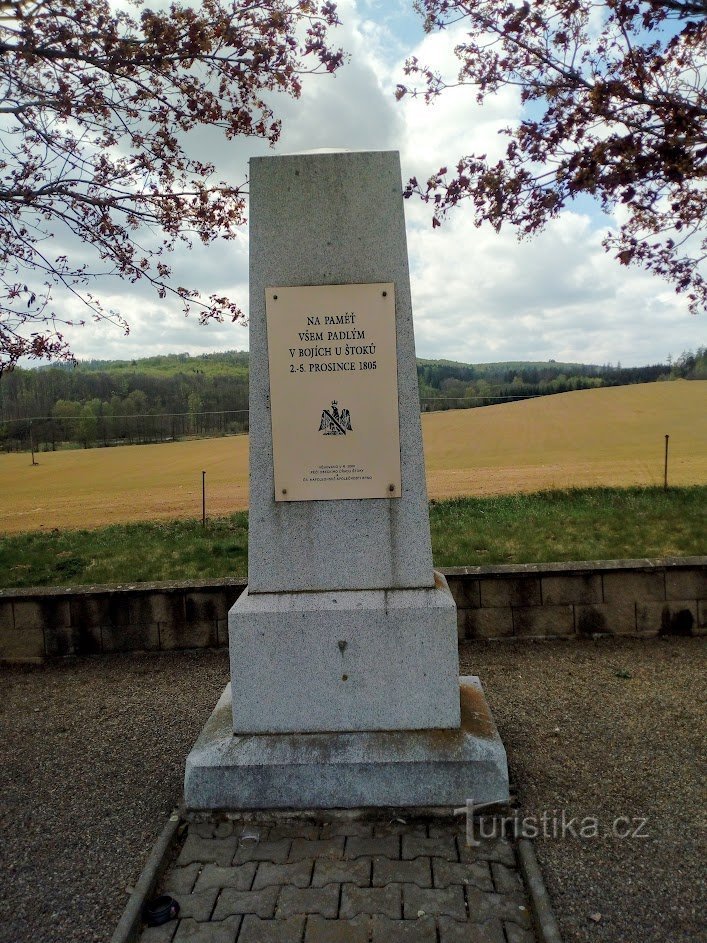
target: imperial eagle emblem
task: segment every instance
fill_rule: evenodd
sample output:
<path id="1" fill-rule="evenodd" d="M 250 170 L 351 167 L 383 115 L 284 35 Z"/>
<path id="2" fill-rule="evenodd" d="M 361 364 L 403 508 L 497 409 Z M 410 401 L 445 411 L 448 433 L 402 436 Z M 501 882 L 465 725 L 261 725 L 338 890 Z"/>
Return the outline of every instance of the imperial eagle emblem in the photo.
<path id="1" fill-rule="evenodd" d="M 331 408 L 322 410 L 319 431 L 326 435 L 345 435 L 347 431 L 352 431 L 349 409 L 343 409 L 339 411 L 337 401 L 332 401 Z"/>

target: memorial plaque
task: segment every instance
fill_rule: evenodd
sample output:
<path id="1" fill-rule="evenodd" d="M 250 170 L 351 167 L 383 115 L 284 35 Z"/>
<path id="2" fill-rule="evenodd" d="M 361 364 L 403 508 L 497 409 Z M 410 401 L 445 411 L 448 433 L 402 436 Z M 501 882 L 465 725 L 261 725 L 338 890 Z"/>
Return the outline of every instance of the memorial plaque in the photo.
<path id="1" fill-rule="evenodd" d="M 401 484 L 394 283 L 266 288 L 266 303 L 275 501 L 294 501 L 401 497 Z"/>

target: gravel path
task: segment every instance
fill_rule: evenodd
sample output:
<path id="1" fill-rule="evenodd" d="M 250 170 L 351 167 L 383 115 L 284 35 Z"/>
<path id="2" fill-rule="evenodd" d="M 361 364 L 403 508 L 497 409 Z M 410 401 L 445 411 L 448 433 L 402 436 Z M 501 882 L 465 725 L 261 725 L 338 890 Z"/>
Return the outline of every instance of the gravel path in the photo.
<path id="1" fill-rule="evenodd" d="M 565 943 L 673 943 L 705 939 L 704 844 L 705 761 L 707 757 L 705 697 L 705 639 L 624 640 L 608 639 L 595 642 L 553 642 L 463 647 L 462 668 L 480 673 L 508 754 L 511 779 L 516 784 L 522 815 L 534 816 L 540 829 L 543 810 L 549 814 L 547 831 L 552 836 L 553 816 L 561 822 L 561 809 L 593 832 L 595 819 L 602 837 L 573 838 L 571 834 L 536 842 L 538 856 Z M 645 819 L 646 839 L 605 836 L 618 817 Z M 620 821 L 618 827 L 635 829 L 641 823 Z"/>
<path id="2" fill-rule="evenodd" d="M 480 673 L 504 740 L 523 813 L 533 815 L 565 809 L 567 817 L 595 816 L 602 831 L 618 816 L 644 816 L 649 839 L 551 838 L 537 842 L 538 853 L 566 941 L 697 941 L 705 908 L 699 883 L 705 850 L 700 825 L 705 751 L 705 645 L 699 638 L 644 642 L 621 640 L 465 645 L 460 655 L 466 672 Z M 0 843 L 0 943 L 60 941 L 79 943 L 108 939 L 166 815 L 179 803 L 185 757 L 228 678 L 226 652 L 100 657 L 25 669 L 1 670 Z"/>

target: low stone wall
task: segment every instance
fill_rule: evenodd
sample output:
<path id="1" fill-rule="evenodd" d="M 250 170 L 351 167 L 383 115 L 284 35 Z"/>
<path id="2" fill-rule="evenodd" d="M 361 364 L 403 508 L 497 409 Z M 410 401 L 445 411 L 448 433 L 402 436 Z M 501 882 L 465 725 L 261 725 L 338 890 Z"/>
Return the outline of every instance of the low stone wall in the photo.
<path id="1" fill-rule="evenodd" d="M 484 567 L 462 567 L 444 571 L 457 603 L 459 639 L 590 637 L 599 634 L 652 637 L 663 634 L 697 635 L 707 632 L 707 557 L 676 558 Z"/>
<path id="2" fill-rule="evenodd" d="M 245 580 L 223 579 L 215 581 L 165 582 L 0 591 L 0 661 L 41 661 L 46 657 L 138 651 L 149 651 L 226 646 L 228 642 L 227 613 L 246 585 Z"/>
<path id="3" fill-rule="evenodd" d="M 443 570 L 458 607 L 459 639 L 548 638 L 590 637 L 601 633 L 648 638 L 664 634 L 703 634 L 707 632 L 707 557 L 646 560 L 452 568 Z M 210 581 L 170 582 L 0 591 L 0 662 L 39 662 L 48 657 L 119 652 L 167 650 L 227 646 L 227 613 L 246 585 L 246 580 L 225 579 Z"/>

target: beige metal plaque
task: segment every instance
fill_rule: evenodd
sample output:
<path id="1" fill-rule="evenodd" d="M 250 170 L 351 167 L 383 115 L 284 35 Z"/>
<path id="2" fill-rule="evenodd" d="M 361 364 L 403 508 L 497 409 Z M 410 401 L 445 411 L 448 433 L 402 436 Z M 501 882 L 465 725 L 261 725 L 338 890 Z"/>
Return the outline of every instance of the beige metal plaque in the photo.
<path id="1" fill-rule="evenodd" d="M 291 501 L 401 497 L 401 484 L 394 283 L 266 288 L 266 301 L 274 472 L 275 501 Z"/>

